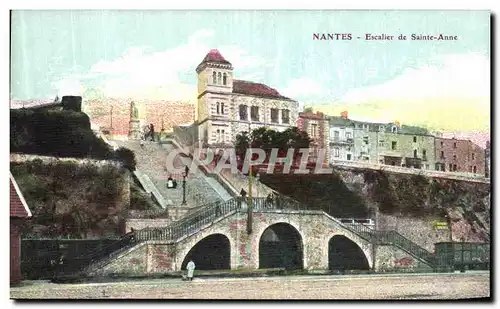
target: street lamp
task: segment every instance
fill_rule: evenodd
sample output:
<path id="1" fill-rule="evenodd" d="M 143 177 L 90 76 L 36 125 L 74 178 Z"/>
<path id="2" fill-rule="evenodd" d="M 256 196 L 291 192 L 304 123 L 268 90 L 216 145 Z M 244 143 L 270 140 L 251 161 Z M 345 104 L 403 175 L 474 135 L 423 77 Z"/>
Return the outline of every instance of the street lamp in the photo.
<path id="1" fill-rule="evenodd" d="M 186 205 L 186 177 L 188 176 L 189 170 L 189 168 L 186 164 L 185 168 L 185 172 L 183 174 L 183 198 L 182 205 Z"/>

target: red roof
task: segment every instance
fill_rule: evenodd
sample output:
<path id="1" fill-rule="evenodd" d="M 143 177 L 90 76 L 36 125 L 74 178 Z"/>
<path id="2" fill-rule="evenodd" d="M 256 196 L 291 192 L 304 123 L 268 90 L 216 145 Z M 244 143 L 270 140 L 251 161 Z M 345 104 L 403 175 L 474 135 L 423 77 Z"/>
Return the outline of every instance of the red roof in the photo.
<path id="1" fill-rule="evenodd" d="M 285 100 L 291 100 L 291 99 L 283 96 L 275 89 L 268 86 L 264 84 L 246 81 L 240 80 L 233 80 L 233 93 L 252 95 L 262 97 L 273 98 Z"/>
<path id="2" fill-rule="evenodd" d="M 12 174 L 10 174 L 10 217 L 26 218 L 32 215 L 22 194 Z"/>
<path id="3" fill-rule="evenodd" d="M 217 49 L 211 49 L 207 54 L 202 61 L 198 66 L 199 67 L 203 64 L 208 62 L 215 63 L 226 64 L 231 65 L 231 63 L 225 59 Z"/>

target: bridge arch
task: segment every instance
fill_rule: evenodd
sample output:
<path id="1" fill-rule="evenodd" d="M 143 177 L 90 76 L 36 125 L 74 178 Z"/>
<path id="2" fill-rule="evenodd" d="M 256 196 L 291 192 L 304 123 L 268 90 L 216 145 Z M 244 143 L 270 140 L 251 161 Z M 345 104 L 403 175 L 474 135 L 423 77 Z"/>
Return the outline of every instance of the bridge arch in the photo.
<path id="1" fill-rule="evenodd" d="M 229 238 L 226 235 L 218 233 L 214 233 L 203 238 L 194 245 L 185 256 L 181 265 L 181 269 L 185 269 L 188 262 L 192 259 L 195 264 L 197 270 L 212 270 L 231 269 L 231 247 Z"/>
<path id="2" fill-rule="evenodd" d="M 370 262 L 366 254 L 356 242 L 343 235 L 338 234 L 331 237 L 328 242 L 328 268 L 331 270 L 341 271 L 352 270 L 370 270 Z"/>
<path id="3" fill-rule="evenodd" d="M 258 243 L 259 269 L 268 268 L 304 269 L 304 250 L 303 237 L 297 228 L 291 224 L 286 222 L 277 222 L 266 227 L 259 236 Z"/>

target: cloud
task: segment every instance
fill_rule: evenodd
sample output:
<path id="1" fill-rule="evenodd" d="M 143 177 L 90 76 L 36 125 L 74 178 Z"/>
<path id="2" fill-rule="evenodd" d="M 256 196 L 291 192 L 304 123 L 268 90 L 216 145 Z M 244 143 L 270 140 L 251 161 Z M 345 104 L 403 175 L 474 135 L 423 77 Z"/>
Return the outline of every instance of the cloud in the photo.
<path id="1" fill-rule="evenodd" d="M 334 103 L 317 106 L 318 110 L 337 116 L 342 110 L 347 110 L 352 117 L 366 117 L 392 121 L 397 120 L 404 122 L 426 126 L 432 129 L 445 131 L 468 130 L 473 130 L 485 131 L 489 130 L 490 110 L 490 62 L 489 57 L 483 55 L 470 53 L 472 54 L 446 55 L 431 59 L 432 64 L 414 68 L 407 68 L 397 77 L 382 84 L 351 90 L 344 95 L 341 99 Z"/>
<path id="2" fill-rule="evenodd" d="M 130 98 L 139 97 L 157 98 L 167 100 L 177 100 L 196 101 L 196 77 L 191 81 L 182 80 L 183 76 L 194 74 L 195 68 L 210 49 L 214 48 L 209 41 L 214 35 L 214 31 L 209 29 L 202 29 L 192 34 L 185 43 L 171 49 L 163 51 L 155 51 L 147 46 L 137 46 L 129 48 L 119 58 L 109 61 L 102 60 L 94 64 L 86 74 L 80 75 L 74 75 L 58 82 L 57 85 L 75 85 L 79 82 L 87 88 L 86 94 L 119 98 L 124 97 Z M 268 62 L 259 57 L 249 55 L 247 51 L 237 46 L 227 45 L 218 48 L 224 57 L 230 61 L 238 70 L 255 68 L 266 65 Z"/>
<path id="3" fill-rule="evenodd" d="M 316 82 L 312 79 L 308 77 L 302 77 L 300 78 L 290 80 L 288 86 L 280 91 L 283 95 L 288 96 L 293 98 L 298 97 L 311 96 L 324 94 L 326 90 L 323 86 Z"/>

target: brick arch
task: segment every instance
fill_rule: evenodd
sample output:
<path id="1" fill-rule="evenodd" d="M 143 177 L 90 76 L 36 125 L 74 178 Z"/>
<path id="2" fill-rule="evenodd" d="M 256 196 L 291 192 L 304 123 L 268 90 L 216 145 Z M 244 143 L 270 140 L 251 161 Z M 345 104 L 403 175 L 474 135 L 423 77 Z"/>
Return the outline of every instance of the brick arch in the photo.
<path id="1" fill-rule="evenodd" d="M 279 219 L 275 221 L 273 219 L 271 222 L 260 227 L 259 232 L 255 234 L 256 254 L 255 259 L 257 268 L 259 268 L 261 264 L 260 258 L 260 254 L 261 248 L 260 249 L 261 242 L 260 242 L 263 236 L 265 231 L 275 225 L 280 224 L 288 225 L 288 226 L 296 231 L 300 238 L 301 252 L 301 256 L 302 260 L 300 264 L 303 269 L 306 264 L 306 250 L 305 250 L 307 239 L 304 234 L 301 230 L 296 223 L 285 220 L 279 220 Z"/>
<path id="2" fill-rule="evenodd" d="M 211 229 L 208 231 L 195 238 L 189 238 L 176 244 L 178 249 L 176 256 L 177 256 L 176 263 L 176 270 L 181 270 L 182 264 L 192 249 L 207 238 L 211 236 L 218 235 L 224 236 L 229 242 L 229 266 L 231 269 L 231 262 L 233 257 L 234 251 L 235 240 L 231 236 L 231 235 L 225 232 L 220 229 Z"/>
<path id="3" fill-rule="evenodd" d="M 358 246 L 364 254 L 368 262 L 369 267 L 371 268 L 373 267 L 372 250 L 371 246 L 368 242 L 363 240 L 356 235 L 350 232 L 340 231 L 335 232 L 327 234 L 324 240 L 323 247 L 323 254 L 329 259 L 329 243 L 331 239 L 335 236 L 344 236 Z M 367 244 L 371 247 L 366 248 Z"/>

